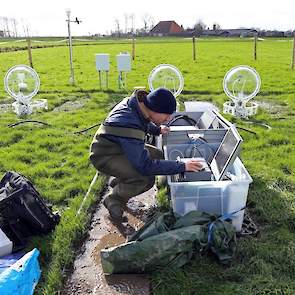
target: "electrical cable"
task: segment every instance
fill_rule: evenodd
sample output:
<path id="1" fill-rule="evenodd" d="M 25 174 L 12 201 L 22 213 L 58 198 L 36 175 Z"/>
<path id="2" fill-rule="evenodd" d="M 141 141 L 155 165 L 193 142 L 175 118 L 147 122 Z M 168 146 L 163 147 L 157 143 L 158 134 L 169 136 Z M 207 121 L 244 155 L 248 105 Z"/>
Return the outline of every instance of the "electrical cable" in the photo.
<path id="1" fill-rule="evenodd" d="M 36 120 L 26 120 L 24 121 L 20 121 L 15 123 L 9 124 L 8 123 L 7 127 L 12 128 L 23 124 L 30 123 L 36 123 L 51 127 L 53 127 L 53 128 L 65 131 L 65 129 L 63 128 L 59 128 L 48 123 Z M 83 134 L 83 133 L 88 131 L 98 126 L 100 126 L 101 123 L 99 123 L 78 131 L 72 132 L 74 133 L 69 132 L 65 132 L 68 134 L 68 133 L 77 135 L 78 134 Z"/>
<path id="2" fill-rule="evenodd" d="M 89 127 L 81 130 L 79 131 L 74 132 L 74 134 L 80 134 L 89 130 L 93 129 L 95 127 L 100 126 L 100 122 L 99 124 L 96 124 Z"/>
<path id="3" fill-rule="evenodd" d="M 269 130 L 270 130 L 273 128 L 267 124 L 260 122 L 251 121 L 247 120 L 242 121 L 249 124 L 251 124 L 258 125 L 264 127 Z"/>
<path id="4" fill-rule="evenodd" d="M 37 123 L 42 124 L 47 126 L 51 126 L 51 125 L 45 122 L 34 120 L 24 120 L 26 121 L 21 121 L 11 124 L 6 125 L 10 128 L 17 126 L 21 124 L 30 123 Z"/>
<path id="5" fill-rule="evenodd" d="M 238 127 L 235 128 L 248 132 L 257 136 L 257 133 L 251 130 L 241 127 L 236 126 Z"/>
<path id="6" fill-rule="evenodd" d="M 195 155 L 195 151 L 197 151 L 199 155 L 203 158 L 204 158 L 204 156 L 198 147 L 199 146 L 193 145 L 191 152 L 193 152 L 192 156 L 190 157 L 195 158 L 196 154 Z"/>
<path id="7" fill-rule="evenodd" d="M 185 120 L 187 122 L 192 126 L 196 126 L 197 125 L 197 121 L 194 119 L 186 115 L 178 115 L 173 118 L 172 119 L 172 120 L 168 122 L 167 127 L 169 127 L 178 120 L 181 119 Z"/>
<path id="8" fill-rule="evenodd" d="M 211 151 L 212 152 L 210 156 L 211 157 L 213 158 L 216 151 L 215 152 L 214 148 L 212 148 L 206 139 L 202 137 L 199 137 L 196 139 L 195 140 L 191 138 L 190 137 L 187 131 L 186 133 L 190 143 L 194 143 L 198 140 L 203 141 L 198 145 L 206 144 Z M 206 159 L 205 159 L 206 161 L 208 160 Z"/>
<path id="9" fill-rule="evenodd" d="M 184 157 L 183 153 L 179 150 L 177 149 L 173 149 L 175 150 L 171 150 L 169 153 L 168 158 L 170 161 L 172 158 L 172 156 L 171 156 L 174 152 L 178 152 L 181 156 L 183 159 Z"/>
<path id="10" fill-rule="evenodd" d="M 193 148 L 198 150 L 198 151 L 202 158 L 204 158 L 205 161 L 207 165 L 211 172 L 212 175 L 213 173 L 213 171 L 212 171 L 210 163 L 208 162 L 206 157 L 202 153 L 198 147 L 202 145 L 203 144 L 207 144 L 207 145 L 211 150 L 212 152 L 212 149 L 215 154 L 215 150 L 211 147 L 207 141 L 203 141 L 202 143 L 198 145 L 194 144 Z M 189 137 L 191 143 L 192 142 L 196 141 L 198 140 L 193 140 L 190 138 Z M 200 137 L 197 139 L 201 139 L 202 138 Z M 205 140 L 203 137 L 202 139 Z"/>

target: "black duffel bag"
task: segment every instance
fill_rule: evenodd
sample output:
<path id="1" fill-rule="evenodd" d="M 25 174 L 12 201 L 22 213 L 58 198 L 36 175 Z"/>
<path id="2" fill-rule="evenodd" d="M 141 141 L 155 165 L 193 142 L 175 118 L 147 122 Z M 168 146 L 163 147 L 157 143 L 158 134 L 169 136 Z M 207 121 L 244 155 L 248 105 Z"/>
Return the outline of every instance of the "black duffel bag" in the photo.
<path id="1" fill-rule="evenodd" d="M 5 174 L 0 182 L 0 227 L 5 233 L 15 246 L 24 246 L 27 237 L 34 235 L 49 233 L 59 221 L 60 217 L 57 213 L 52 213 L 51 209 L 47 206 L 31 182 L 25 177 L 18 173 L 10 171 Z"/>

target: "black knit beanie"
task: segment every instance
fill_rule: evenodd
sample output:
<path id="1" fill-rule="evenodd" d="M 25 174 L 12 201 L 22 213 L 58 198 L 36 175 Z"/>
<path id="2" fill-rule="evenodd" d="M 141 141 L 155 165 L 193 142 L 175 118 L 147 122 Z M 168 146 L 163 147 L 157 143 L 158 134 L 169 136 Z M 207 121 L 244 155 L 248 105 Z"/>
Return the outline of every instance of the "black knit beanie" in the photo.
<path id="1" fill-rule="evenodd" d="M 174 96 L 168 89 L 162 88 L 158 88 L 150 93 L 145 97 L 143 101 L 146 107 L 155 112 L 160 113 L 171 114 L 175 112 L 176 110 L 176 100 Z"/>

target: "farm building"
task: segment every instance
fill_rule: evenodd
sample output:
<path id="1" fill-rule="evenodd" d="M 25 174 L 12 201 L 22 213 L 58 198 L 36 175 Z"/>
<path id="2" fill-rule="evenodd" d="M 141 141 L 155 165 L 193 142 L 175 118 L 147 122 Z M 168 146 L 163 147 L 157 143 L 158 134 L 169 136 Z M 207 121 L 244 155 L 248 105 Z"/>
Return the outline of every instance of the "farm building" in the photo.
<path id="1" fill-rule="evenodd" d="M 224 30 L 226 29 L 222 29 L 220 30 L 203 30 L 201 34 L 203 36 L 211 36 L 230 37 L 250 37 L 257 33 L 257 30 L 253 29 L 230 29 Z"/>
<path id="2" fill-rule="evenodd" d="M 178 25 L 175 21 L 160 21 L 157 25 L 152 28 L 150 32 L 150 35 L 155 36 L 161 36 L 174 35 L 180 33 L 184 31 L 183 27 Z"/>
<path id="3" fill-rule="evenodd" d="M 275 30 L 275 31 L 268 30 L 266 31 L 261 32 L 261 34 L 260 35 L 264 37 L 285 37 L 285 32 L 283 31 L 279 31 Z M 292 36 L 291 34 L 290 36 Z"/>
<path id="4" fill-rule="evenodd" d="M 174 35 L 186 37 L 198 36 L 213 37 L 251 37 L 258 32 L 254 29 L 221 29 L 211 30 L 207 29 L 202 31 L 202 32 L 192 29 L 187 29 L 175 34 Z"/>

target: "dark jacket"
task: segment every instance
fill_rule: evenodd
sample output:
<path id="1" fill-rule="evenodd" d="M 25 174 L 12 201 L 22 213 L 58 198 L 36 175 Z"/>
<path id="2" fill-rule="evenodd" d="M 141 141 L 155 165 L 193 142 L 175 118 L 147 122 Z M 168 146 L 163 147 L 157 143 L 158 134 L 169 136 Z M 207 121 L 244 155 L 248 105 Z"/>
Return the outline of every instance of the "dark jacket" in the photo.
<path id="1" fill-rule="evenodd" d="M 185 164 L 181 162 L 162 160 L 154 160 L 149 157 L 148 151 L 145 147 L 144 141 L 136 139 L 103 134 L 102 136 L 107 139 L 120 145 L 123 151 L 128 159 L 136 170 L 143 175 L 168 175 L 177 174 L 185 171 Z M 145 119 L 140 109 L 138 101 L 136 97 L 132 97 L 125 99 L 116 106 L 105 120 L 104 125 L 135 128 L 154 135 L 160 135 L 160 128 L 153 123 Z"/>

